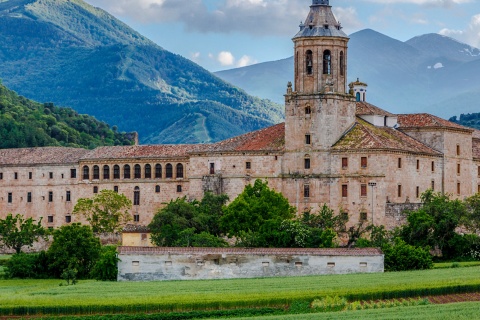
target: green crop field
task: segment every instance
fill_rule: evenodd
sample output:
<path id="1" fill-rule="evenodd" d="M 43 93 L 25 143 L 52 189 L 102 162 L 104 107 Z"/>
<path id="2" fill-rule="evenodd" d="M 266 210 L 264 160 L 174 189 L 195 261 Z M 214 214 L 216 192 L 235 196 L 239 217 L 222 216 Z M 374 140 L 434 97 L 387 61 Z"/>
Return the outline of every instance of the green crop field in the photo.
<path id="1" fill-rule="evenodd" d="M 316 298 L 328 296 L 340 296 L 352 301 L 357 300 L 385 299 L 400 297 L 415 297 L 423 295 L 480 291 L 480 266 L 470 268 L 438 269 L 425 271 L 403 272 L 376 274 L 361 274 L 302 277 L 198 281 L 140 282 L 108 282 L 82 281 L 74 286 L 59 286 L 61 280 L 0 280 L 0 314 L 24 314 L 28 313 L 63 314 L 75 314 L 175 311 L 282 306 L 298 300 L 311 301 Z"/>
<path id="2" fill-rule="evenodd" d="M 472 261 L 468 262 L 447 262 L 435 263 L 434 266 L 435 269 L 448 268 L 470 267 L 476 266 L 480 266 L 480 261 Z"/>
<path id="3" fill-rule="evenodd" d="M 354 319 L 358 320 L 393 319 L 399 320 L 403 319 L 408 320 L 412 319 L 417 320 L 428 320 L 432 319 L 439 320 L 463 320 L 478 319 L 480 312 L 480 302 L 470 302 L 468 303 L 459 303 L 443 305 L 433 305 L 410 307 L 400 307 L 389 309 L 383 309 L 365 310 L 341 312 L 319 313 L 290 315 L 238 318 L 229 318 L 233 320 L 304 320 L 314 319 L 344 320 Z"/>

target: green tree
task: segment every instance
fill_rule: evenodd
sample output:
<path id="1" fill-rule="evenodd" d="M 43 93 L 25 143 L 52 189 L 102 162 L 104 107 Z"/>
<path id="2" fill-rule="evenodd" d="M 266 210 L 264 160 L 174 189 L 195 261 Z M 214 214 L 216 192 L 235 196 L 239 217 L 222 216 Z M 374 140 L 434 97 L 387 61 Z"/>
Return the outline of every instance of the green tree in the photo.
<path id="1" fill-rule="evenodd" d="M 56 277 L 60 277 L 62 273 L 71 269 L 77 270 L 79 279 L 87 277 L 94 266 L 100 255 L 101 245 L 99 239 L 95 237 L 90 227 L 82 225 L 78 223 L 63 226 L 53 231 L 53 242 L 47 252 L 48 258 L 50 262 L 49 267 Z"/>
<path id="2" fill-rule="evenodd" d="M 31 218 L 25 220 L 22 215 L 17 214 L 17 215 L 8 214 L 5 219 L 0 219 L 0 242 L 4 246 L 15 250 L 17 254 L 20 253 L 23 246 L 27 246 L 31 247 L 35 241 L 36 241 L 41 237 L 46 237 L 47 231 L 41 226 L 41 219 L 37 222 Z"/>
<path id="3" fill-rule="evenodd" d="M 242 193 L 231 203 L 224 209 L 224 214 L 220 221 L 220 225 L 224 232 L 230 236 L 239 236 L 244 232 L 258 232 L 265 223 L 270 220 L 277 220 L 281 221 L 293 218 L 297 208 L 291 206 L 286 198 L 281 194 L 269 188 L 267 183 L 258 179 L 251 185 L 247 185 Z"/>
<path id="4" fill-rule="evenodd" d="M 102 190 L 92 198 L 83 198 L 79 199 L 73 210 L 72 214 L 80 214 L 84 216 L 90 224 L 94 233 L 105 233 L 120 232 L 123 228 L 132 218 L 129 212 L 132 206 L 132 202 L 125 195 L 117 193 L 111 190 Z"/>
<path id="5" fill-rule="evenodd" d="M 466 209 L 465 215 L 462 217 L 461 222 L 471 233 L 476 234 L 480 234 L 480 193 L 477 194 L 465 199 Z"/>
<path id="6" fill-rule="evenodd" d="M 407 213 L 407 224 L 401 228 L 400 235 L 407 243 L 415 246 L 437 248 L 441 250 L 445 257 L 448 257 L 449 247 L 449 243 L 456 235 L 455 229 L 459 226 L 461 217 L 466 216 L 466 206 L 461 200 L 450 200 L 449 196 L 441 193 L 436 193 L 431 190 L 427 190 L 421 197 L 423 205 L 420 209 Z"/>
<path id="7" fill-rule="evenodd" d="M 102 247 L 99 259 L 96 262 L 91 272 L 91 275 L 94 279 L 102 281 L 116 281 L 118 272 L 118 261 L 120 261 L 117 254 L 117 250 L 116 246 L 109 245 Z"/>

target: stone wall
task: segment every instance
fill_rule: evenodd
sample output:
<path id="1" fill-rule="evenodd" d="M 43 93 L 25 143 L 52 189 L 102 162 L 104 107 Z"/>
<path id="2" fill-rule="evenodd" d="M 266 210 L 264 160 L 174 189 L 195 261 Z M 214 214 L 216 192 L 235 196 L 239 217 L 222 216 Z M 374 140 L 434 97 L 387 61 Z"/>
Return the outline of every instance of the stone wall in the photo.
<path id="1" fill-rule="evenodd" d="M 393 229 L 406 223 L 407 215 L 406 217 L 405 211 L 412 211 L 417 210 L 423 205 L 420 203 L 386 203 L 385 218 L 385 226 L 387 230 Z"/>
<path id="2" fill-rule="evenodd" d="M 384 255 L 379 249 L 252 249 L 230 248 L 157 248 L 135 247 L 119 247 L 118 281 L 143 281 L 176 280 L 224 279 L 286 276 L 299 276 L 333 274 L 364 273 L 379 273 L 384 271 Z"/>

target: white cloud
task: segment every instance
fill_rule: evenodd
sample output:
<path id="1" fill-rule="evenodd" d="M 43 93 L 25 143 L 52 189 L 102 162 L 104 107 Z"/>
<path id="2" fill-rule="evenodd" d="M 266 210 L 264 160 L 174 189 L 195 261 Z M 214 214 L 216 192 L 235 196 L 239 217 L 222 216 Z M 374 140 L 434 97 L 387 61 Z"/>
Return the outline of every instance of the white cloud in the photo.
<path id="1" fill-rule="evenodd" d="M 237 67 L 243 67 L 257 63 L 259 61 L 257 61 L 251 57 L 246 55 L 245 55 L 241 57 L 236 64 Z"/>
<path id="2" fill-rule="evenodd" d="M 195 53 L 191 53 L 191 60 L 197 63 L 199 62 L 201 57 L 201 53 L 199 52 L 193 52 Z"/>
<path id="3" fill-rule="evenodd" d="M 235 58 L 233 54 L 231 52 L 227 51 L 223 51 L 218 54 L 217 60 L 221 65 L 222 66 L 233 66 L 235 62 Z"/>
<path id="4" fill-rule="evenodd" d="M 449 36 L 478 48 L 480 48 L 480 14 L 476 14 L 478 15 L 473 16 L 468 26 L 465 30 L 442 29 L 439 33 L 446 36 Z"/>
<path id="5" fill-rule="evenodd" d="M 363 27 L 363 23 L 359 20 L 357 10 L 353 7 L 345 7 L 347 8 L 339 7 L 333 7 L 333 11 L 338 21 L 341 23 L 344 28 L 346 33 L 350 33 L 359 29 Z"/>
<path id="6" fill-rule="evenodd" d="M 412 4 L 428 6 L 437 7 L 450 7 L 454 5 L 460 4 L 469 3 L 473 2 L 475 0 L 366 0 L 364 1 L 371 2 L 385 4 Z"/>

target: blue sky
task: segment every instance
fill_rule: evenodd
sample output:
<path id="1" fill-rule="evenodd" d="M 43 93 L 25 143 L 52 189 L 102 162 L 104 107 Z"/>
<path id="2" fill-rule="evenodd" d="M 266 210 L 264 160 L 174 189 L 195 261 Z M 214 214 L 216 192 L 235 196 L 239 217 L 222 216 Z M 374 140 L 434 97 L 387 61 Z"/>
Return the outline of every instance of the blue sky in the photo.
<path id="1" fill-rule="evenodd" d="M 267 61 L 283 59 L 292 55 L 293 49 L 291 39 L 298 30 L 299 22 L 306 18 L 312 0 L 86 0 L 86 2 L 106 10 L 158 44 L 168 50 L 190 59 L 211 71 L 227 69 Z M 438 33 L 449 36 L 476 47 L 480 47 L 480 3 L 476 0 L 329 0 L 334 12 L 348 34 L 367 28 L 373 29 L 398 40 L 405 41 L 415 36 L 428 33 Z"/>

